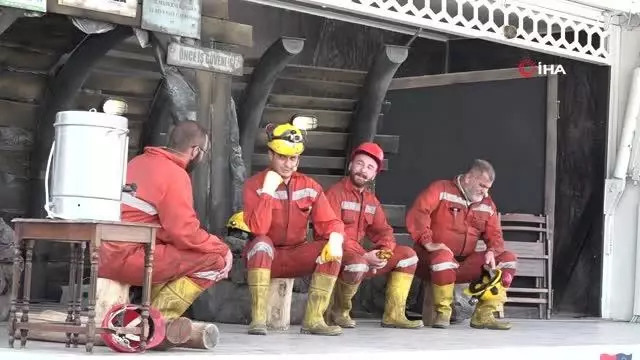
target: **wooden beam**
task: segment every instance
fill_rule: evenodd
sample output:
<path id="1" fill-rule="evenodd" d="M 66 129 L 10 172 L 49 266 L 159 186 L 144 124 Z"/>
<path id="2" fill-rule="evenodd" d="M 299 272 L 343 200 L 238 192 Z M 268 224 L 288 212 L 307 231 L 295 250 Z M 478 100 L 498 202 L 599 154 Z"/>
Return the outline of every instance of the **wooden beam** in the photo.
<path id="1" fill-rule="evenodd" d="M 4 172 L 0 174 L 0 209 L 6 209 L 10 210 L 12 209 L 25 210 L 28 208 L 29 192 L 29 180 L 25 178 Z M 7 152 L 0 152 L 0 158 L 4 158 Z"/>
<path id="2" fill-rule="evenodd" d="M 306 109 L 286 108 L 267 106 L 265 108 L 261 124 L 266 125 L 267 123 L 278 124 L 286 123 L 295 115 L 307 115 L 316 117 L 318 120 L 318 129 L 331 129 L 344 130 L 348 128 L 351 119 L 352 113 L 351 111 L 330 110 Z"/>
<path id="3" fill-rule="evenodd" d="M 243 46 L 248 47 L 253 47 L 253 27 L 250 25 L 242 24 L 212 17 L 202 16 L 201 27 L 201 42 L 208 45 L 209 40 L 223 43 Z"/>
<path id="4" fill-rule="evenodd" d="M 139 2 L 137 8 L 135 18 L 118 15 L 68 6 L 58 4 L 58 0 L 47 0 L 47 12 L 79 17 L 84 18 L 122 25 L 135 27 L 140 29 L 142 10 L 142 2 Z"/>
<path id="5" fill-rule="evenodd" d="M 228 19 L 229 17 L 228 0 L 202 0 L 202 8 L 201 12 L 203 16 L 214 18 L 224 19 Z"/>
<path id="6" fill-rule="evenodd" d="M 417 88 L 422 88 L 449 85 L 461 83 L 472 83 L 486 81 L 495 81 L 519 79 L 526 79 L 521 74 L 517 68 L 507 68 L 509 69 L 486 70 L 455 73 L 399 78 L 392 79 L 389 90 L 397 90 Z M 540 75 L 536 71 L 530 79 L 547 75 Z"/>
<path id="7" fill-rule="evenodd" d="M 360 85 L 360 86 L 364 84 L 365 78 L 368 72 L 362 71 L 330 68 L 309 66 L 303 65 L 289 64 L 281 73 L 282 77 L 306 79 L 312 79 Z"/>

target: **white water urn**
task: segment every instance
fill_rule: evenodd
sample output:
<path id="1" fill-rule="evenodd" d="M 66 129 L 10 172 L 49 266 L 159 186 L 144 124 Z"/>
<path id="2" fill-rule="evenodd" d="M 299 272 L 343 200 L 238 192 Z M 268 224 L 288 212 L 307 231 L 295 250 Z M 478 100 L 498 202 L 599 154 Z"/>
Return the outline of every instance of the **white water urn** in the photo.
<path id="1" fill-rule="evenodd" d="M 116 115 L 93 111 L 64 111 L 57 113 L 55 124 L 55 136 L 49 156 L 45 177 L 46 204 L 45 209 L 49 218 L 76 220 L 120 221 L 120 211 L 122 188 L 126 180 L 126 168 L 128 160 L 128 118 Z"/>

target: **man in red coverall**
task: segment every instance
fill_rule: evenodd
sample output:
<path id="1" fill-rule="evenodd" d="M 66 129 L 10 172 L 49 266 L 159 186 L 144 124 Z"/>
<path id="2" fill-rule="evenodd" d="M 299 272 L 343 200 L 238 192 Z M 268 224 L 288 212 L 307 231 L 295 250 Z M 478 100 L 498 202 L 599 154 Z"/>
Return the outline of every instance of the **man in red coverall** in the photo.
<path id="1" fill-rule="evenodd" d="M 451 310 L 455 283 L 468 283 L 481 277 L 482 267 L 501 268 L 503 273 L 502 283 L 505 289 L 509 287 L 516 271 L 516 255 L 504 249 L 504 242 L 498 211 L 488 192 L 495 180 L 495 170 L 489 162 L 482 160 L 475 160 L 466 174 L 456 176 L 453 180 L 440 180 L 433 183 L 418 196 L 406 217 L 406 222 L 409 233 L 416 244 L 415 248 L 420 260 L 418 266 L 417 275 L 432 282 L 436 316 L 433 327 L 445 328 L 450 324 Z M 505 330 L 510 328 L 510 324 L 496 320 L 493 313 L 505 303 L 506 293 L 496 299 L 488 301 L 479 300 L 471 319 L 471 327 L 476 328 L 500 329 Z M 476 252 L 476 245 L 482 234 L 487 246 L 486 251 Z"/>
<path id="2" fill-rule="evenodd" d="M 327 192 L 327 197 L 336 214 L 340 214 L 345 227 L 345 239 L 342 267 L 334 292 L 333 306 L 328 315 L 332 322 L 344 328 L 352 328 L 357 325 L 350 315 L 352 300 L 364 276 L 384 275 L 390 272 L 386 292 L 385 309 L 381 325 L 385 327 L 404 328 L 423 328 L 422 320 L 411 321 L 406 318 L 405 311 L 406 300 L 411 286 L 418 259 L 414 250 L 407 246 L 397 246 L 392 228 L 388 223 L 380 202 L 368 187 L 382 167 L 384 158 L 383 150 L 375 143 L 368 142 L 362 144 L 353 151 L 349 165 L 349 175 L 333 186 Z M 366 252 L 361 243 L 366 235 L 373 244 L 374 249 Z"/>
<path id="3" fill-rule="evenodd" d="M 127 168 L 127 184 L 137 184 L 136 198 L 122 206 L 121 218 L 123 222 L 158 223 L 161 227 L 157 233 L 153 265 L 151 306 L 159 310 L 166 319 L 174 319 L 180 317 L 202 292 L 220 279 L 225 278 L 231 268 L 232 255 L 227 245 L 217 237 L 200 228 L 200 223 L 194 210 L 191 180 L 186 169 L 190 170 L 201 161 L 208 148 L 208 138 L 203 128 L 194 121 L 182 121 L 171 131 L 168 147 L 146 147 L 142 155 L 137 156 L 130 161 Z M 144 272 L 144 245 L 103 242 L 100 249 L 99 276 L 132 285 L 141 286 Z"/>
<path id="4" fill-rule="evenodd" d="M 344 232 L 343 224 L 336 216 L 325 196 L 322 187 L 311 178 L 297 172 L 300 156 L 304 149 L 304 138 L 301 130 L 286 122 L 274 128 L 270 125 L 267 129 L 270 167 L 246 180 L 243 190 L 244 219 L 255 238 L 246 245 L 244 253 L 248 270 L 248 282 L 252 298 L 252 321 L 248 329 L 249 334 L 266 335 L 267 299 L 271 278 L 288 278 L 312 275 L 307 304 L 301 332 L 322 335 L 338 335 L 342 333 L 340 326 L 328 326 L 322 317 L 328 306 L 339 270 Z M 306 242 L 309 219 L 313 224 L 315 231 L 322 240 Z"/>

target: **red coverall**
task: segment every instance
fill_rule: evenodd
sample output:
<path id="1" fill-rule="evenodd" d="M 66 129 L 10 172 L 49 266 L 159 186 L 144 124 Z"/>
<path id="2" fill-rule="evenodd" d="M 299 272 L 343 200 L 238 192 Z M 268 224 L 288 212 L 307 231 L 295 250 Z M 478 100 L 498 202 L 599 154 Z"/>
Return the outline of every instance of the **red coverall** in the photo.
<path id="1" fill-rule="evenodd" d="M 327 191 L 327 198 L 335 213 L 340 215 L 345 227 L 345 238 L 343 248 L 342 270 L 339 277 L 343 281 L 348 284 L 359 284 L 365 276 L 383 275 L 393 270 L 414 275 L 418 259 L 414 250 L 406 246 L 397 246 L 393 234 L 393 229 L 388 223 L 384 212 L 379 201 L 371 190 L 360 191 L 354 187 L 349 177 L 345 177 Z M 393 257 L 387 261 L 386 266 L 372 273 L 363 257 L 366 252 L 362 245 L 362 241 L 366 234 L 377 250 L 385 249 L 393 251 Z"/>
<path id="2" fill-rule="evenodd" d="M 504 249 L 504 241 L 499 219 L 499 214 L 493 201 L 488 196 L 478 203 L 470 203 L 457 185 L 456 179 L 435 181 L 418 196 L 406 217 L 406 222 L 409 233 L 416 244 L 414 248 L 420 260 L 416 274 L 423 279 L 430 278 L 435 285 L 470 282 L 479 278 L 485 261 L 485 252 L 476 252 L 476 245 L 482 234 L 488 250 L 494 252 L 497 267 L 503 269 L 503 285 L 509 287 L 516 270 L 516 255 Z M 454 254 L 444 250 L 439 250 L 428 253 L 424 247 L 429 243 L 444 243 Z"/>
<path id="3" fill-rule="evenodd" d="M 191 182 L 189 176 L 185 170 L 186 163 L 166 149 L 155 147 L 147 147 L 142 155 L 135 157 L 129 162 L 127 170 L 127 183 L 137 183 L 137 197 L 154 206 L 159 214 L 149 215 L 139 210 L 122 204 L 121 221 L 126 222 L 159 223 L 162 227 L 158 230 L 153 261 L 152 284 L 165 283 L 186 276 L 204 289 L 213 285 L 219 272 L 225 265 L 224 257 L 229 249 L 227 245 L 215 236 L 200 228 L 200 224 L 193 207 L 193 198 Z M 103 242 L 99 252 L 99 276 L 141 287 L 144 273 L 144 254 L 143 245 L 133 244 Z"/>
<path id="4" fill-rule="evenodd" d="M 344 234 L 343 224 L 336 216 L 328 202 L 320 185 L 313 179 L 297 172 L 292 175 L 288 185 L 281 183 L 275 193 L 275 197 L 262 193 L 261 190 L 267 169 L 246 180 L 243 190 L 244 221 L 256 237 L 245 246 L 244 253 L 248 270 L 259 268 L 271 269 L 271 278 L 290 278 L 310 275 L 315 271 L 328 275 L 337 276 L 340 269 L 340 262 L 332 261 L 321 264 L 315 263 L 332 232 Z M 308 221 L 312 221 L 315 231 L 322 240 L 318 241 L 306 242 Z"/>

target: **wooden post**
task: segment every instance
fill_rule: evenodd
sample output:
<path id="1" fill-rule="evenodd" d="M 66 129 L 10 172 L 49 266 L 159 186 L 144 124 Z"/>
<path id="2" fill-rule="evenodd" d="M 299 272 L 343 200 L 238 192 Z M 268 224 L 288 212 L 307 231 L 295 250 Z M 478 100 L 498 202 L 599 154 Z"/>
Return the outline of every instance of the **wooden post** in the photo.
<path id="1" fill-rule="evenodd" d="M 269 330 L 285 331 L 289 329 L 290 323 L 290 314 L 294 281 L 294 278 L 276 278 L 271 280 L 269 292 L 267 310 L 267 326 Z"/>

